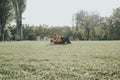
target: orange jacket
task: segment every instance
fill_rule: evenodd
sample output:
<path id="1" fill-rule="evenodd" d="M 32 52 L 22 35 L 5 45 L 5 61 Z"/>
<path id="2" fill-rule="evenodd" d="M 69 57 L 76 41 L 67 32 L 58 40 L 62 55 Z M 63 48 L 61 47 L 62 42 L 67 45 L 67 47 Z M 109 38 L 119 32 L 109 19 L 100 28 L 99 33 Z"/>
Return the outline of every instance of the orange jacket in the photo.
<path id="1" fill-rule="evenodd" d="M 62 41 L 61 36 L 57 35 L 56 37 L 55 35 L 55 42 L 59 43 L 60 42 Z"/>

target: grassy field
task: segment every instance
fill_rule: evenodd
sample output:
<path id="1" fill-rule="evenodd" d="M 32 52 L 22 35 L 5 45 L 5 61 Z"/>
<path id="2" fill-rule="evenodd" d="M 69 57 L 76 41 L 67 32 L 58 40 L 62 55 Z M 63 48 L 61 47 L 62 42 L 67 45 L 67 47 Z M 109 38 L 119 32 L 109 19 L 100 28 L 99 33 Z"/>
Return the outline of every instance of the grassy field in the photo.
<path id="1" fill-rule="evenodd" d="M 53 45 L 46 41 L 20 41 L 18 42 L 0 42 L 0 80 L 120 80 L 120 41 L 75 41 L 71 43 L 73 44 L 63 45 Z"/>

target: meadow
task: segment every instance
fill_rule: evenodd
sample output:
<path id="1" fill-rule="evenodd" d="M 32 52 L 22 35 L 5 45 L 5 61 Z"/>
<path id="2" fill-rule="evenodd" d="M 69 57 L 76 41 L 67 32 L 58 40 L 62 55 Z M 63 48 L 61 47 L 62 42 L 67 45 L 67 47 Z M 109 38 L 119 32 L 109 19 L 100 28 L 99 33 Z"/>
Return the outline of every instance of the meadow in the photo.
<path id="1" fill-rule="evenodd" d="M 13 41 L 10 42 L 0 42 L 0 80 L 120 80 L 120 41 L 72 41 L 72 44 L 60 45 L 54 45 L 49 43 L 49 41 Z"/>

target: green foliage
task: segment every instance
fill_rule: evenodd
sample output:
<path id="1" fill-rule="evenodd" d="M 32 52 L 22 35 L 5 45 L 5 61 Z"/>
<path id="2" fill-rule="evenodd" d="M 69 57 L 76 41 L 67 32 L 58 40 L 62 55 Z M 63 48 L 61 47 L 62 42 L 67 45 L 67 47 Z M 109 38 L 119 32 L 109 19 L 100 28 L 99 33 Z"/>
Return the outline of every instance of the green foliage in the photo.
<path id="1" fill-rule="evenodd" d="M 13 37 L 9 28 L 6 27 L 4 31 L 4 39 L 8 41 L 11 40 L 12 36 Z"/>
<path id="2" fill-rule="evenodd" d="M 0 41 L 5 40 L 3 39 L 7 39 L 5 37 L 7 36 L 5 35 L 9 36 L 6 34 L 15 33 L 11 31 L 10 33 L 10 30 L 8 30 L 4 32 L 4 29 L 7 23 L 11 21 L 12 21 L 13 17 L 16 16 L 17 28 L 16 27 L 17 31 L 17 37 L 15 38 L 19 39 L 18 38 L 22 39 L 22 34 L 23 36 L 22 32 L 23 34 L 22 27 L 22 14 L 25 9 L 26 5 L 26 0 L 0 0 Z"/>
<path id="3" fill-rule="evenodd" d="M 28 0 L 17 0 L 18 2 L 19 8 L 21 13 L 23 13 L 25 11 L 26 7 L 26 1 Z"/>
<path id="4" fill-rule="evenodd" d="M 73 41 L 72 44 L 68 45 L 52 45 L 48 44 L 48 41 L 21 41 L 17 42 L 0 42 L 0 79 L 3 80 L 119 80 L 120 78 L 120 54 L 119 56 L 120 50 L 120 41 Z"/>
<path id="5" fill-rule="evenodd" d="M 85 32 L 84 34 L 86 34 L 84 36 L 86 37 L 84 39 L 88 40 L 92 39 L 95 34 L 94 29 L 98 24 L 100 20 L 100 16 L 98 14 L 94 13 L 91 14 L 85 11 L 79 11 L 81 12 L 77 12 L 75 15 L 76 28 L 77 30 L 76 31 L 77 33 L 79 29 L 83 28 Z M 91 34 L 92 32 L 92 36 L 91 38 Z"/>
<path id="6" fill-rule="evenodd" d="M 114 9 L 112 18 L 112 22 L 113 30 L 112 28 L 113 31 L 113 35 L 111 36 L 115 39 L 120 39 L 120 7 L 115 9 Z"/>
<path id="7" fill-rule="evenodd" d="M 29 33 L 28 36 L 28 40 L 36 40 L 36 36 L 35 33 Z"/>
<path id="8" fill-rule="evenodd" d="M 35 33 L 36 37 L 40 36 L 41 39 L 45 39 L 43 38 L 46 37 L 52 38 L 54 33 L 57 33 L 61 35 L 62 36 L 67 36 L 71 37 L 73 35 L 73 31 L 71 27 L 66 26 L 56 27 L 49 27 L 42 25 L 38 26 L 34 26 L 24 25 L 23 31 L 24 35 L 24 39 L 27 39 L 28 34 L 33 33 Z"/>
<path id="9" fill-rule="evenodd" d="M 11 0 L 0 0 L 0 41 L 3 41 L 4 39 L 4 29 L 7 23 L 10 22 L 13 16 L 13 11 L 12 7 Z"/>
<path id="10" fill-rule="evenodd" d="M 95 13 L 91 13 L 93 14 L 86 12 L 88 11 L 81 11 L 76 13 L 74 17 L 75 17 L 75 22 L 74 20 L 75 24 L 74 22 L 76 28 L 73 30 L 75 30 L 77 34 L 81 33 L 82 35 L 77 35 L 76 37 L 80 37 L 80 36 L 84 39 L 82 40 L 119 40 L 120 38 L 120 13 L 119 15 L 120 11 L 120 8 L 117 8 L 113 10 L 113 15 L 109 17 L 105 18 L 107 17 L 101 17 L 97 14 Z M 85 31 L 82 31 L 83 30 Z"/>
<path id="11" fill-rule="evenodd" d="M 28 25 L 22 25 L 22 14 L 24 11 L 26 7 L 26 0 L 0 0 L 0 40 L 11 40 L 6 38 L 8 38 L 12 37 L 10 38 L 13 40 L 22 40 L 20 39 L 28 40 L 28 36 L 32 36 L 40 37 L 43 41 L 44 37 L 52 38 L 54 33 L 57 33 L 61 35 L 62 36 L 67 36 L 72 38 L 70 39 L 77 40 L 120 40 L 120 7 L 113 10 L 113 14 L 109 17 L 102 17 L 100 16 L 96 13 L 95 12 L 91 13 L 82 10 L 82 11 L 77 12 L 74 16 L 73 20 L 76 20 L 74 21 L 73 21 L 75 25 L 71 26 L 73 27 L 65 26 L 52 26 L 50 27 L 47 25 L 32 26 Z M 17 26 L 14 26 L 8 25 L 8 29 L 6 31 L 5 26 L 8 22 L 12 21 L 14 15 L 14 18 L 16 15 L 16 22 Z M 30 33 L 34 33 L 34 35 L 32 34 Z"/>
<path id="12" fill-rule="evenodd" d="M 2 26 L 9 22 L 10 19 L 13 14 L 13 12 L 11 11 L 13 11 L 12 7 L 11 0 L 0 0 L 0 22 L 1 26 Z"/>

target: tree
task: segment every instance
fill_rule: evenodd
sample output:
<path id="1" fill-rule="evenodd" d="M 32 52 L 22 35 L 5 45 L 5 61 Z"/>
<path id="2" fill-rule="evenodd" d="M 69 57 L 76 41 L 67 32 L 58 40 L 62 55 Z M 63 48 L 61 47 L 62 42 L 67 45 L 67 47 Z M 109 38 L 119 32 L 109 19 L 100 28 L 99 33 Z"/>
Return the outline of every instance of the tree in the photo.
<path id="1" fill-rule="evenodd" d="M 24 12 L 26 5 L 26 0 L 12 0 L 12 1 L 14 8 L 16 16 L 16 21 L 17 29 L 16 27 L 17 31 L 17 40 L 22 40 L 23 38 L 23 33 L 22 20 L 22 13 Z"/>
<path id="2" fill-rule="evenodd" d="M 99 15 L 95 13 L 89 14 L 87 14 L 89 13 L 85 11 L 81 11 L 77 13 L 76 14 L 76 19 L 75 17 L 76 22 L 75 20 L 76 24 L 76 28 L 77 26 L 78 28 L 77 32 L 80 28 L 84 28 L 85 33 L 84 34 L 86 35 L 83 35 L 87 37 L 86 38 L 88 41 L 90 39 L 90 35 L 91 31 L 93 35 L 95 34 L 94 29 L 95 26 L 99 23 L 99 19 L 100 19 Z"/>
<path id="3" fill-rule="evenodd" d="M 0 0 L 0 41 L 3 41 L 4 39 L 4 29 L 6 25 L 10 20 L 11 18 L 12 20 L 12 11 L 13 13 L 12 9 L 11 0 Z"/>
<path id="4" fill-rule="evenodd" d="M 120 7 L 118 8 L 117 8 L 113 10 L 112 23 L 112 29 L 113 27 L 112 31 L 113 29 L 112 39 L 120 39 Z"/>

